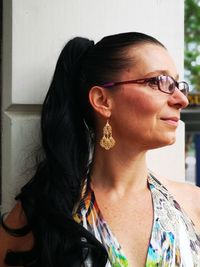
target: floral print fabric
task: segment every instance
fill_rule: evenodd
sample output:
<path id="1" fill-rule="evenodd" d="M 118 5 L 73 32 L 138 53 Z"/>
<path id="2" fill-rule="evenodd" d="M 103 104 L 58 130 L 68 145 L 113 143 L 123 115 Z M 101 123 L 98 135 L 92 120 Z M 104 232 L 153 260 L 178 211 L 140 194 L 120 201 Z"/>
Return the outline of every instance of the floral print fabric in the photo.
<path id="1" fill-rule="evenodd" d="M 146 267 L 200 267 L 200 236 L 195 232 L 194 225 L 168 191 L 153 175 L 149 174 L 147 181 L 152 195 L 154 217 L 151 236 L 148 249 L 146 261 Z M 73 216 L 76 222 L 80 223 L 104 245 L 108 253 L 108 261 L 106 267 L 128 267 L 128 261 L 121 247 L 105 221 L 101 213 L 95 200 L 94 192 L 90 189 L 89 179 L 86 179 L 82 191 L 81 199 L 74 209 Z"/>

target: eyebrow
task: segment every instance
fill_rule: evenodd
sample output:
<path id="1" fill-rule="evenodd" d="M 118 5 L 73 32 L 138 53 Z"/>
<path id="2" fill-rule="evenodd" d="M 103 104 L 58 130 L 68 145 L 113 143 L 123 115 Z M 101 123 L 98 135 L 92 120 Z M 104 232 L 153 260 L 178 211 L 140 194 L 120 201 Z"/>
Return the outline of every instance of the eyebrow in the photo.
<path id="1" fill-rule="evenodd" d="M 167 70 L 156 70 L 148 73 L 143 77 L 146 77 L 144 78 L 149 77 L 153 75 L 162 75 L 171 76 Z M 179 78 L 179 76 L 177 73 L 173 78 L 176 80 L 180 79 Z"/>

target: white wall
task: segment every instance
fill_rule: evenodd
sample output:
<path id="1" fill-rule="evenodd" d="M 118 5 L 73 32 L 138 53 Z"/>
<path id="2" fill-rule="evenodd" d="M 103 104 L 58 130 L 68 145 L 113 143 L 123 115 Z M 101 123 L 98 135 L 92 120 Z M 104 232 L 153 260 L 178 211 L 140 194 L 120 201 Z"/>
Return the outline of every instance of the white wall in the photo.
<path id="1" fill-rule="evenodd" d="M 111 0 L 42 0 L 4 0 L 3 7 L 3 101 L 3 167 L 2 171 L 3 205 L 4 211 L 12 205 L 12 200 L 18 188 L 19 180 L 23 183 L 24 176 L 23 171 L 28 166 L 27 161 L 22 160 L 27 158 L 27 151 L 31 151 L 38 139 L 40 106 L 47 91 L 58 55 L 61 49 L 68 40 L 75 36 L 82 36 L 91 38 L 96 41 L 105 35 L 127 31 L 141 31 L 156 37 L 167 46 L 175 61 L 181 76 L 183 76 L 183 45 L 184 1 L 180 0 Z M 184 175 L 183 144 L 183 126 L 179 134 L 179 142 L 177 150 L 167 148 L 166 158 L 176 160 L 176 170 L 162 163 L 165 158 L 162 153 L 157 156 L 154 151 L 150 157 L 150 166 L 158 172 L 176 179 L 183 179 Z"/>

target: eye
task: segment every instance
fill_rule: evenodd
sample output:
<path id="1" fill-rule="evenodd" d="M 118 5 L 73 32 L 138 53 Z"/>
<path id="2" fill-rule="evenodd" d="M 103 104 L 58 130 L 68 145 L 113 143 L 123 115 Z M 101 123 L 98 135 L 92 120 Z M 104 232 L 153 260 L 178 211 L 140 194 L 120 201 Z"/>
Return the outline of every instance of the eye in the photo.
<path id="1" fill-rule="evenodd" d="M 168 87 L 169 92 L 173 92 L 175 89 L 176 85 L 173 81 Z"/>
<path id="2" fill-rule="evenodd" d="M 150 78 L 148 81 L 148 85 L 151 87 L 157 87 L 158 83 L 157 77 L 152 77 L 154 78 Z"/>

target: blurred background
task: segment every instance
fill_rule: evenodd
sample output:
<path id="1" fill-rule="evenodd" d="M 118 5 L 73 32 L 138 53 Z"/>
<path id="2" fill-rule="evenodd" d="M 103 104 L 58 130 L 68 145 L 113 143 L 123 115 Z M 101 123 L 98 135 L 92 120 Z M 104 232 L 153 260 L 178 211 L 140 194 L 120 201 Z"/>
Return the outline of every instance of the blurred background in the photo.
<path id="1" fill-rule="evenodd" d="M 186 109 L 182 111 L 182 119 L 185 123 L 185 157 L 186 179 L 187 181 L 200 186 L 200 0 L 185 0 L 185 21 L 184 25 L 185 31 L 184 36 L 185 34 L 184 72 L 185 80 L 190 84 L 189 105 Z"/>

